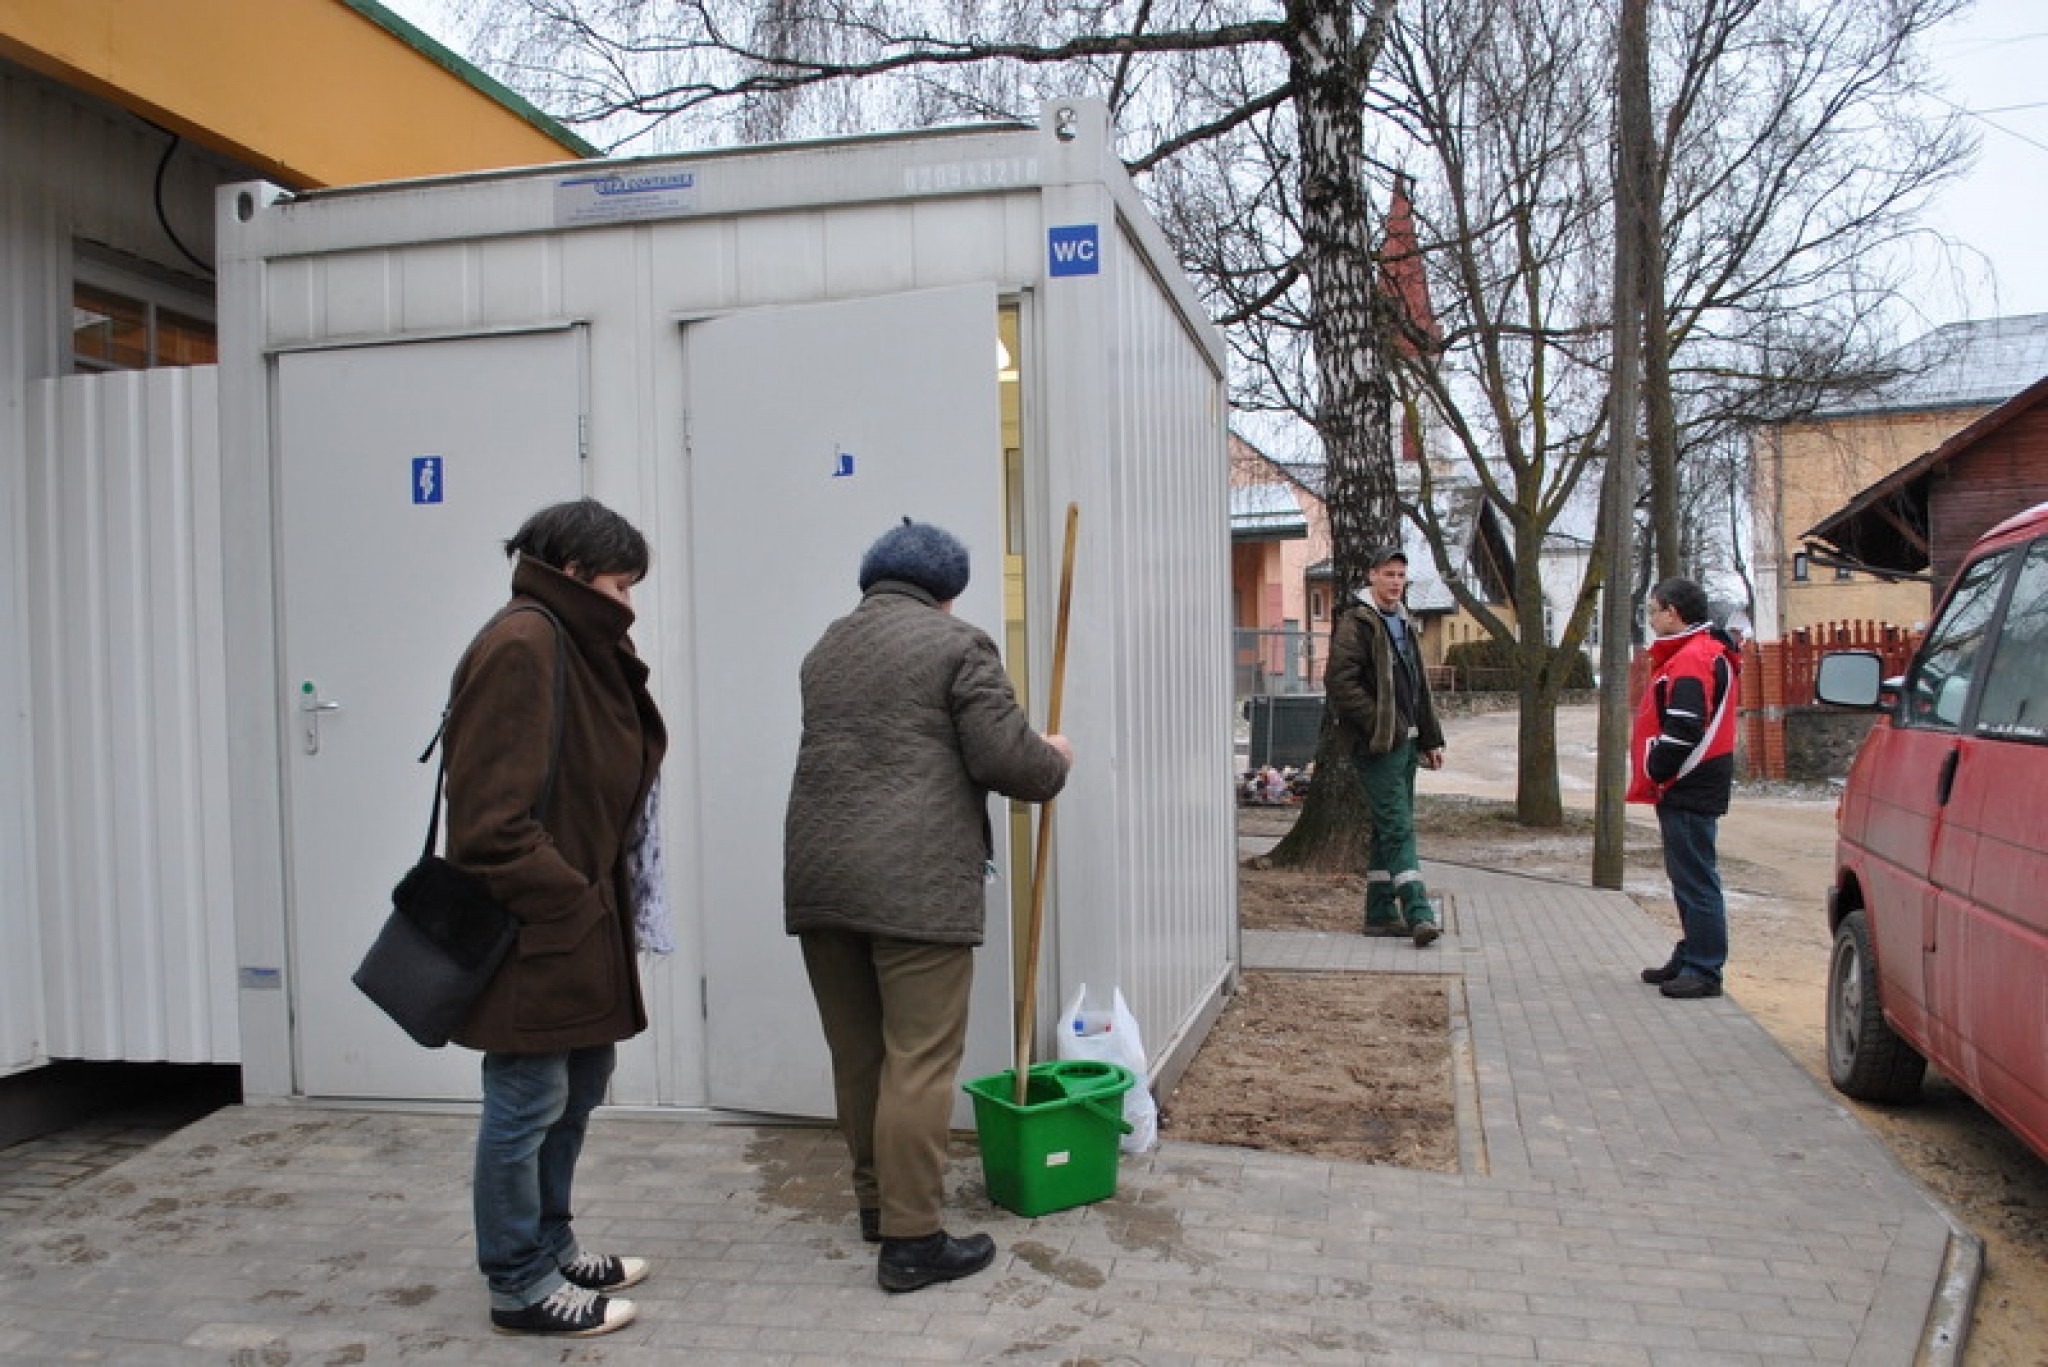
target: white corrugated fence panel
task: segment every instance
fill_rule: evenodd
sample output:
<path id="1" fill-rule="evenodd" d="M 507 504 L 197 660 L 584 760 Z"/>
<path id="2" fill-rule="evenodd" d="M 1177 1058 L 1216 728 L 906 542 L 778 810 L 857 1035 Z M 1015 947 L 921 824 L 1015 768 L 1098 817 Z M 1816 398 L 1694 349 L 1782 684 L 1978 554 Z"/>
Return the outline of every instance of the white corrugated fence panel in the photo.
<path id="1" fill-rule="evenodd" d="M 27 594 L 29 603 L 38 934 L 47 1056 L 54 1058 L 222 1063 L 238 1060 L 227 800 L 217 382 L 213 367 L 38 380 L 27 387 Z"/>

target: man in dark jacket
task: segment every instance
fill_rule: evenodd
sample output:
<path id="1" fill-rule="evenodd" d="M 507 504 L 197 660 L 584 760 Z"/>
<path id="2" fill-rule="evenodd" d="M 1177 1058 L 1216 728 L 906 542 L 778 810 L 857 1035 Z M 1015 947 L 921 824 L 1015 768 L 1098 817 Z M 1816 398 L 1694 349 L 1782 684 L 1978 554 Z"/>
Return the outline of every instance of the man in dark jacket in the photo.
<path id="1" fill-rule="evenodd" d="M 646 1028 L 627 875 L 630 839 L 665 752 L 666 730 L 647 686 L 648 670 L 626 638 L 632 622 L 631 590 L 650 566 L 646 540 L 625 518 L 592 500 L 576 500 L 536 512 L 506 545 L 513 558 L 512 602 L 479 633 L 456 668 L 446 726 L 447 859 L 479 877 L 519 923 L 516 946 L 453 1039 L 482 1053 L 483 1096 L 473 1184 L 478 1262 L 489 1284 L 492 1323 L 499 1332 L 577 1337 L 608 1333 L 632 1322 L 634 1306 L 610 1294 L 646 1278 L 646 1260 L 582 1250 L 572 1230 L 572 1181 L 588 1123 L 613 1071 L 616 1044 Z"/>
<path id="2" fill-rule="evenodd" d="M 1725 903 L 1718 873 L 1716 844 L 1718 817 L 1728 810 L 1733 778 L 1740 647 L 1709 620 L 1706 594 L 1696 582 L 1675 577 L 1658 584 L 1649 595 L 1649 623 L 1657 638 L 1650 645 L 1651 673 L 1632 729 L 1630 802 L 1655 804 L 1666 869 L 1680 917 L 1682 935 L 1664 966 L 1643 969 L 1641 978 L 1672 999 L 1720 997 L 1728 944 Z"/>
<path id="3" fill-rule="evenodd" d="M 994 1243 L 985 1233 L 955 1239 L 942 1228 L 943 1174 L 956 1075 L 964 1052 L 974 949 L 984 937 L 986 879 L 993 853 L 987 802 L 991 791 L 1022 801 L 1047 802 L 1063 787 L 1072 757 L 1065 737 L 1037 735 L 1018 706 L 992 639 L 950 612 L 970 577 L 967 548 L 942 529 L 906 520 L 872 545 L 860 565 L 861 604 L 829 627 L 802 664 L 803 731 L 785 826 L 785 926 L 799 939 L 832 1059 L 839 1120 L 846 1134 L 863 1236 L 881 1244 L 876 1277 L 883 1289 L 900 1292 L 972 1275 L 993 1260 Z"/>
<path id="4" fill-rule="evenodd" d="M 1398 546 L 1375 551 L 1369 565 L 1367 601 L 1346 611 L 1337 624 L 1325 680 L 1326 695 L 1342 736 L 1350 740 L 1353 763 L 1371 814 L 1372 830 L 1363 931 L 1366 935 L 1411 935 L 1417 948 L 1431 945 L 1441 931 L 1420 872 L 1414 826 L 1414 786 L 1418 765 L 1436 770 L 1443 764 L 1444 740 L 1421 662 L 1415 626 L 1402 605 L 1409 563 Z"/>

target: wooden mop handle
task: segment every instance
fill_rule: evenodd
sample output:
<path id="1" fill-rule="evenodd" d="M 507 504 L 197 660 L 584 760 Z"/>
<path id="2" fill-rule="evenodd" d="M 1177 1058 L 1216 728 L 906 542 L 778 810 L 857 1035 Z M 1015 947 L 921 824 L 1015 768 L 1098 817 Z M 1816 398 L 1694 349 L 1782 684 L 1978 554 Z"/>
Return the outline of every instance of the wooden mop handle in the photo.
<path id="1" fill-rule="evenodd" d="M 1024 973 L 1016 1004 L 1014 1102 L 1020 1106 L 1025 1103 L 1035 1027 L 1035 1004 L 1054 801 L 1042 803 L 1037 829 L 1031 878 Z M 1057 734 L 1060 730 L 1065 666 L 1078 521 L 1078 504 L 1068 503 L 1046 727 L 1047 734 Z"/>

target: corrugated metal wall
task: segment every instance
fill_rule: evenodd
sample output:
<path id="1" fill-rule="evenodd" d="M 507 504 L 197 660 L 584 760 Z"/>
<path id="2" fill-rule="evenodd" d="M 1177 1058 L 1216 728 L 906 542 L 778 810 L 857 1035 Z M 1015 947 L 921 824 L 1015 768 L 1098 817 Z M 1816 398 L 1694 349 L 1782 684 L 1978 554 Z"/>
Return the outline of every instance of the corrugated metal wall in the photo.
<path id="1" fill-rule="evenodd" d="M 1115 491 L 1110 539 L 1120 591 L 1116 602 L 1121 768 L 1146 780 L 1120 786 L 1118 822 L 1123 841 L 1118 958 L 1126 967 L 1123 983 L 1156 1064 L 1175 1032 L 1214 997 L 1220 972 L 1236 962 L 1235 838 L 1230 745 L 1228 472 L 1225 451 L 1223 381 L 1150 270 L 1142 247 L 1126 239 L 1128 268 L 1114 272 L 1116 339 L 1108 359 Z"/>
<path id="2" fill-rule="evenodd" d="M 26 388 L 26 558 L 33 755 L 35 874 L 32 911 L 44 1004 L 44 1052 L 51 1058 L 219 1063 L 238 1061 L 227 801 L 228 718 L 225 710 L 217 383 L 211 367 L 32 381 Z"/>
<path id="3" fill-rule="evenodd" d="M 72 584 L 53 581 L 52 572 L 72 574 L 83 543 L 102 550 L 150 520 L 108 523 L 110 452 L 49 447 L 70 411 L 99 410 L 103 400 L 65 392 L 51 378 L 70 369 L 71 279 L 82 257 L 169 282 L 202 299 L 209 287 L 179 245 L 204 259 L 213 255 L 213 186 L 253 173 L 125 113 L 15 67 L 0 71 L 0 411 L 0 535 L 6 538 L 8 585 L 0 613 L 0 707 L 10 728 L 0 747 L 0 1014 L 0 1072 L 38 1065 L 52 1057 L 232 1059 L 234 1053 L 233 994 L 180 988 L 184 1008 L 207 1016 L 204 1029 L 122 1029 L 121 1020 L 165 998 L 145 937 L 124 965 L 85 966 L 75 955 L 100 932 L 103 906 L 72 907 L 52 894 L 79 879 L 76 869 L 51 882 L 51 840 L 71 841 L 79 821 L 126 820 L 133 808 L 109 802 L 105 776 L 134 787 L 151 774 L 131 748 L 96 738 L 105 760 L 64 748 L 101 727 L 107 712 L 73 676 L 78 651 L 106 660 L 109 640 L 79 638 L 89 619 L 61 616 L 108 582 L 109 565 Z M 103 840 L 75 851 L 93 880 L 126 895 L 158 875 L 89 864 L 128 852 Z M 206 469 L 214 471 L 212 373 L 152 383 L 205 389 Z M 77 529 L 51 520 L 51 479 L 63 484 L 62 505 L 90 512 L 92 521 Z M 161 820 L 222 822 L 217 786 L 209 810 L 183 801 Z M 159 558 L 141 572 L 155 596 L 171 591 Z M 52 733 L 47 703 L 53 698 L 71 712 L 69 730 Z M 210 886 L 212 915 L 223 927 L 230 908 L 224 889 Z M 218 657 L 218 568 L 206 590 Z M 77 810 L 57 810 L 52 779 L 71 785 Z M 163 951 L 163 969 L 178 974 L 185 952 L 175 944 Z M 181 720 L 169 734 L 188 746 L 200 743 L 195 729 Z M 99 427 L 133 431 L 126 419 L 99 413 Z M 57 640 L 68 653 L 53 662 L 37 652 Z M 101 616 L 125 610 L 118 600 L 100 603 Z M 209 953 L 224 962 L 231 951 L 223 939 Z"/>

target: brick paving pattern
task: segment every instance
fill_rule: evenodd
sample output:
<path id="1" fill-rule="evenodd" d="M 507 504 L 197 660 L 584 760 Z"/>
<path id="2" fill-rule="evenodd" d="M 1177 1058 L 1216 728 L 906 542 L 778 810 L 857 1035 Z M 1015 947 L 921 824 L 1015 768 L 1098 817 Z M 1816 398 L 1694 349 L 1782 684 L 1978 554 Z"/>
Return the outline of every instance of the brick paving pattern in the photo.
<path id="1" fill-rule="evenodd" d="M 1184 1367 L 1242 1363 L 1419 1364 L 1905 1364 L 1938 1360 L 1955 1339 L 1954 1285 L 1974 1274 L 1973 1248 L 1882 1149 L 1731 1001 L 1667 1002 L 1635 977 L 1669 947 L 1625 895 L 1434 864 L 1429 881 L 1445 894 L 1447 935 L 1431 949 L 1355 936 L 1246 932 L 1246 968 L 1441 973 L 1460 983 L 1469 1096 L 1465 1172 L 1440 1175 L 1174 1142 L 1122 1163 L 1117 1195 L 1098 1204 L 1026 1220 L 988 1205 L 972 1144 L 956 1144 L 948 1197 L 957 1228 L 988 1228 L 1001 1247 L 993 1269 L 965 1282 L 892 1298 L 878 1291 L 846 1190 L 843 1150 L 830 1130 L 601 1115 L 585 1155 L 578 1227 L 589 1245 L 655 1258 L 656 1277 L 633 1291 L 641 1319 L 618 1335 L 570 1344 L 516 1343 L 490 1334 L 469 1248 L 468 1117 L 287 1106 L 231 1107 L 83 1177 L 122 1142 L 36 1156 L 35 1171 L 0 1181 L 0 1362 L 214 1363 L 557 1362 L 599 1363 L 1092 1362 Z"/>

